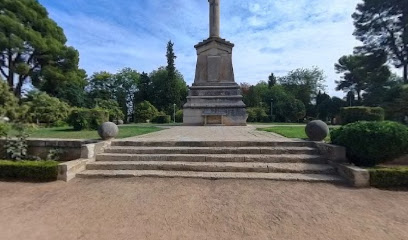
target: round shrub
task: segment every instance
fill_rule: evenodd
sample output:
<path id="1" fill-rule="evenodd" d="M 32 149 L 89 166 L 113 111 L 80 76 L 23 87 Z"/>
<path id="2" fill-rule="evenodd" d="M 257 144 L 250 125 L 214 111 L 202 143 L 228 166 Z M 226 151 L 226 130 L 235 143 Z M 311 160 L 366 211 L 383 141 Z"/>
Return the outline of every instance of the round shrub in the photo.
<path id="1" fill-rule="evenodd" d="M 107 140 L 115 138 L 118 135 L 119 131 L 118 127 L 115 123 L 111 122 L 104 122 L 98 129 L 98 133 L 100 137 L 104 140 Z"/>
<path id="2" fill-rule="evenodd" d="M 351 162 L 359 166 L 365 166 L 369 167 L 377 165 L 377 164 L 392 160 L 407 153 L 408 153 L 408 127 L 398 123 L 386 121 L 387 122 L 360 122 L 349 124 L 338 129 L 332 130 L 331 135 L 332 143 L 346 147 L 347 151 L 347 156 Z"/>
<path id="3" fill-rule="evenodd" d="M 183 122 L 183 110 L 178 110 L 176 113 L 175 120 L 176 118 L 176 122 L 181 123 Z"/>
<path id="4" fill-rule="evenodd" d="M 159 114 L 159 112 L 156 107 L 155 107 L 148 101 L 144 101 L 139 103 L 135 106 L 134 119 L 135 117 L 135 122 L 139 122 L 144 123 L 148 120 L 150 121 L 151 120 Z"/>
<path id="5" fill-rule="evenodd" d="M 308 137 L 311 141 L 322 141 L 327 137 L 329 133 L 329 129 L 327 125 L 327 124 L 320 120 L 314 120 L 307 124 L 305 131 Z"/>

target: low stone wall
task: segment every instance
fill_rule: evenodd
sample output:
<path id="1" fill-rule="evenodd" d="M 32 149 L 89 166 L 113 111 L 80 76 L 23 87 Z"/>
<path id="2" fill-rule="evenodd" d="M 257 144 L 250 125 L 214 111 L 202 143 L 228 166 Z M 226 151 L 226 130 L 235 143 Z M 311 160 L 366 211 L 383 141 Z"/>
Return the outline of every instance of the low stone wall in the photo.
<path id="1" fill-rule="evenodd" d="M 62 152 L 60 157 L 60 161 L 68 161 L 75 160 L 81 158 L 81 153 L 83 145 L 91 144 L 99 141 L 93 140 L 82 140 L 60 139 L 27 139 L 28 147 L 28 154 L 30 155 L 37 156 L 45 160 L 51 149 L 52 150 L 58 149 L 63 151 Z M 0 139 L 0 153 L 1 157 L 5 156 L 5 147 L 6 139 Z"/>

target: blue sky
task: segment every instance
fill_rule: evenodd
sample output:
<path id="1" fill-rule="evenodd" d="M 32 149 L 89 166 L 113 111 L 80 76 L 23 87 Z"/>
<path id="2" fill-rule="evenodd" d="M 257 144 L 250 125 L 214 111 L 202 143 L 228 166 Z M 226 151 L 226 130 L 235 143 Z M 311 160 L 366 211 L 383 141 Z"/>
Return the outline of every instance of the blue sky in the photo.
<path id="1" fill-rule="evenodd" d="M 193 82 L 196 60 L 194 45 L 208 37 L 208 0 L 65 0 L 61 1 L 51 0 L 39 0 L 49 11 L 50 16 L 63 28 L 70 44 L 80 51 L 80 66 L 86 70 L 89 75 L 98 71 L 108 71 L 113 73 L 125 67 L 130 67 L 139 71 L 150 72 L 160 66 L 166 65 L 165 51 L 167 42 L 171 40 L 175 43 L 176 65 L 189 85 Z M 327 91 L 332 95 L 343 96 L 343 92 L 336 92 L 334 81 L 340 77 L 335 74 L 334 64 L 342 55 L 351 54 L 354 46 L 360 43 L 351 35 L 354 29 L 351 17 L 359 0 L 221 0 L 221 36 L 235 44 L 233 59 L 236 81 L 254 84 L 261 80 L 266 80 L 271 72 L 281 76 L 296 68 L 317 66 L 324 70 L 327 77 Z"/>

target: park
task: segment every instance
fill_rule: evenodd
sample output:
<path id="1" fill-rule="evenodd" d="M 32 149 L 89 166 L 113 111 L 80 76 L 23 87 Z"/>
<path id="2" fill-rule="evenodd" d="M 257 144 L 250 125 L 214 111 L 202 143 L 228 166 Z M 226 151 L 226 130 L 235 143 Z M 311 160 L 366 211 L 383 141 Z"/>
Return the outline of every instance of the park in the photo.
<path id="1" fill-rule="evenodd" d="M 377 1 L 336 0 L 330 6 L 320 0 L 299 2 L 290 9 L 281 1 L 232 2 L 220 0 L 160 3 L 156 0 L 145 3 L 131 3 L 127 6 L 100 1 L 98 6 L 89 3 L 55 2 L 48 0 L 2 0 L 0 7 L 0 237 L 8 239 L 408 239 L 408 81 L 408 9 L 403 0 Z M 354 40 L 349 42 L 338 39 L 324 50 L 329 38 L 309 40 L 297 38 L 277 41 L 266 33 L 288 36 L 291 29 L 314 32 L 304 21 L 318 29 L 325 17 L 334 37 L 348 32 Z M 282 47 L 291 40 L 302 56 L 291 58 L 289 52 L 294 49 Z M 140 47 L 130 50 L 122 40 L 127 38 Z M 310 55 L 307 61 L 304 48 L 328 60 Z M 128 14 L 133 11 L 140 14 L 130 21 Z M 347 24 L 339 30 L 332 29 L 342 21 Z M 247 23 L 236 20 L 249 15 Z M 130 35 L 130 31 L 137 31 L 139 35 Z M 315 9 L 305 8 L 310 3 Z"/>

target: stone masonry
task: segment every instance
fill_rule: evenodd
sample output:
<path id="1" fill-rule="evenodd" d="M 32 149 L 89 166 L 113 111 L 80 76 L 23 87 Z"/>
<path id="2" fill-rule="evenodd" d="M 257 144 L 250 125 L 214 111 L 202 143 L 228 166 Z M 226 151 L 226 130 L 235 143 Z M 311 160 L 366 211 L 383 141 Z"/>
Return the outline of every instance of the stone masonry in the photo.
<path id="1" fill-rule="evenodd" d="M 235 45 L 220 37 L 220 0 L 209 0 L 210 6 L 210 37 L 195 46 L 198 55 L 197 60 L 195 79 L 187 98 L 187 102 L 184 106 L 184 124 L 192 126 L 211 125 L 245 126 L 247 117 L 245 104 L 243 103 L 239 85 L 235 81 L 232 60 L 232 50 Z"/>

